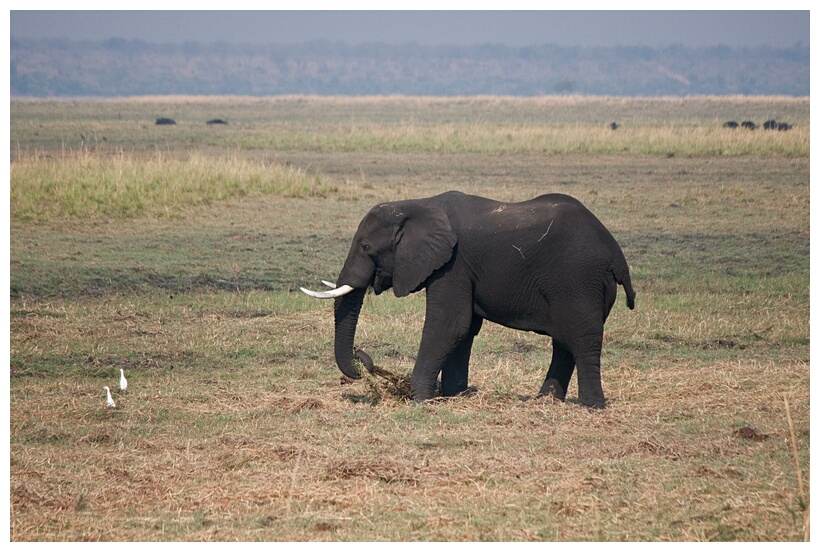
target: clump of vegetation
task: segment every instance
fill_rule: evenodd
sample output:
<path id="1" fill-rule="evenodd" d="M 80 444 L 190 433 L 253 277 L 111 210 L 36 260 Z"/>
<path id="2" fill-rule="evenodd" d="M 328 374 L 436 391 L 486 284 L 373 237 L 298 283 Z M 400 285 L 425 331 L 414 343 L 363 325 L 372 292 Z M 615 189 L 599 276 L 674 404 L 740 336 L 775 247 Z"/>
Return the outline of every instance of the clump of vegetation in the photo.
<path id="1" fill-rule="evenodd" d="M 142 215 L 173 216 L 190 207 L 208 205 L 214 202 L 255 195 L 268 194 L 290 197 L 323 197 L 333 191 L 320 177 L 312 176 L 300 169 L 268 164 L 235 156 L 216 157 L 193 153 L 183 158 L 167 156 L 159 153 L 143 158 L 121 152 L 110 156 L 78 151 L 55 156 L 45 155 L 24 155 L 12 162 L 10 182 L 10 211 L 12 220 L 43 220 L 98 217 L 121 219 Z"/>
<path id="2" fill-rule="evenodd" d="M 411 397 L 410 379 L 408 374 L 397 374 L 387 369 L 374 365 L 369 374 L 365 369 L 363 372 L 369 393 L 373 402 L 378 402 L 386 398 L 409 401 Z"/>

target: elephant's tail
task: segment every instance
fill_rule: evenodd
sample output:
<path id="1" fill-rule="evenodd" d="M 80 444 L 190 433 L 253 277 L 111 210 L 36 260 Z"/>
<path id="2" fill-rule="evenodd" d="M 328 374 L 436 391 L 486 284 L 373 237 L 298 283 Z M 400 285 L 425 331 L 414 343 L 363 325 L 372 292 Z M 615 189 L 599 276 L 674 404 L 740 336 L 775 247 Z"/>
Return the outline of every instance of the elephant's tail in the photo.
<path id="1" fill-rule="evenodd" d="M 618 258 L 614 261 L 611 269 L 617 283 L 623 286 L 626 294 L 627 305 L 630 310 L 634 310 L 636 294 L 632 287 L 629 269 L 625 259 L 621 253 L 619 260 Z"/>
<path id="2" fill-rule="evenodd" d="M 627 274 L 627 278 L 624 282 L 620 282 L 623 286 L 627 296 L 627 305 L 630 310 L 634 310 L 635 306 L 635 300 L 636 294 L 634 290 L 631 285 L 631 280 L 630 282 L 629 277 Z"/>

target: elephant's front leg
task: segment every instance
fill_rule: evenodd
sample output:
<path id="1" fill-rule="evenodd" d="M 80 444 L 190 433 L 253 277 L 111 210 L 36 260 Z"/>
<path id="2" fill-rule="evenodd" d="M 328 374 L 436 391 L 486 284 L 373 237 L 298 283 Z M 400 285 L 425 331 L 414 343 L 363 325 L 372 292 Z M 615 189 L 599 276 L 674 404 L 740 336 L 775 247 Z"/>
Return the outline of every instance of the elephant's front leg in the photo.
<path id="1" fill-rule="evenodd" d="M 481 325 L 481 319 L 474 320 L 471 297 L 463 293 L 446 289 L 443 285 L 430 286 L 427 291 L 426 317 L 417 359 L 410 380 L 412 398 L 416 403 L 434 398 L 438 375 L 442 373 L 442 393 L 446 396 L 451 396 L 466 389 L 470 355 L 473 339 Z"/>
<path id="2" fill-rule="evenodd" d="M 450 397 L 458 395 L 468 390 L 469 365 L 474 337 L 479 333 L 483 319 L 477 316 L 473 316 L 469 334 L 461 340 L 452 354 L 442 368 L 441 377 L 441 392 L 443 397 Z"/>

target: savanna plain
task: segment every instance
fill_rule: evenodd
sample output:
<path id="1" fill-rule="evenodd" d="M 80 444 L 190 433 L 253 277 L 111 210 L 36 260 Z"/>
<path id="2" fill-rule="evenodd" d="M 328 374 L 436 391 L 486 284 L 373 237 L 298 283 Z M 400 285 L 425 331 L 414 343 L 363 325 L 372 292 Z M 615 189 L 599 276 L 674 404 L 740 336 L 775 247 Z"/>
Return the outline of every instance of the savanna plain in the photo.
<path id="1" fill-rule="evenodd" d="M 23 541 L 802 541 L 809 533 L 810 438 L 809 395 L 809 98 L 318 98 L 314 97 L 242 98 L 159 97 L 112 100 L 10 101 L 10 539 Z M 627 310 L 622 289 L 606 327 L 601 373 L 608 407 L 598 412 L 579 406 L 574 378 L 564 403 L 535 398 L 551 356 L 550 338 L 485 324 L 474 345 L 470 380 L 477 394 L 414 406 L 401 388 L 378 376 L 346 382 L 334 364 L 332 306 L 297 291 L 337 277 L 360 218 L 377 202 L 431 195 L 453 189 L 511 202 L 559 191 L 582 200 L 615 235 L 630 265 L 638 307 Z M 424 293 L 400 299 L 389 293 L 365 298 L 356 341 L 385 369 L 404 377 L 412 368 L 424 319 Z M 722 128 L 725 120 L 778 120 L 793 124 L 787 132 Z M 110 386 L 117 408 L 107 408 L 103 386 Z M 117 387 L 121 368 L 129 381 L 126 392 Z M 176 125 L 155 126 L 157 117 L 174 118 Z"/>

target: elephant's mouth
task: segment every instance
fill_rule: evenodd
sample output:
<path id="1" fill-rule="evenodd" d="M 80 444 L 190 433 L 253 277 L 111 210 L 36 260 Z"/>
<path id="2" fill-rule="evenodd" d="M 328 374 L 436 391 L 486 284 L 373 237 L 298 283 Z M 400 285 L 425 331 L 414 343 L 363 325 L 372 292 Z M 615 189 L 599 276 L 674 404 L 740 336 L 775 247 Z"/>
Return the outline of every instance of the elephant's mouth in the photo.
<path id="1" fill-rule="evenodd" d="M 372 286 L 375 294 L 378 295 L 387 290 L 393 287 L 392 274 L 388 274 L 381 271 L 382 270 L 377 270 Z"/>

